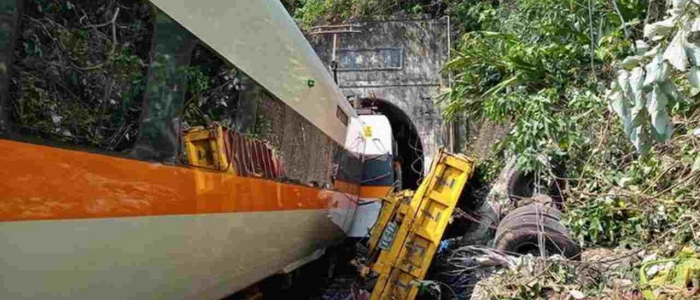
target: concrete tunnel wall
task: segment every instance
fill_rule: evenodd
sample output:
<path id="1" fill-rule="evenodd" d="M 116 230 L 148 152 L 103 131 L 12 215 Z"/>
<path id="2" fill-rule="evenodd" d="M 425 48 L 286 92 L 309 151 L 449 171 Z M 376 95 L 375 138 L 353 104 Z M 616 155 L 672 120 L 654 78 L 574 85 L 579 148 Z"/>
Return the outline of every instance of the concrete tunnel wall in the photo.
<path id="1" fill-rule="evenodd" d="M 435 102 L 440 92 L 440 87 L 445 85 L 446 81 L 440 73 L 440 69 L 448 60 L 448 26 L 446 19 L 429 19 L 421 18 L 403 19 L 399 17 L 383 17 L 368 21 L 351 23 L 359 26 L 360 33 L 342 33 L 337 35 L 336 61 L 339 61 L 338 83 L 345 96 L 351 99 L 376 99 L 386 101 L 402 109 L 414 124 L 421 139 L 424 152 L 424 174 L 429 168 L 432 158 L 439 148 L 446 144 L 447 132 L 443 125 L 440 111 Z M 308 34 L 307 38 L 330 72 L 333 49 L 333 34 Z"/>

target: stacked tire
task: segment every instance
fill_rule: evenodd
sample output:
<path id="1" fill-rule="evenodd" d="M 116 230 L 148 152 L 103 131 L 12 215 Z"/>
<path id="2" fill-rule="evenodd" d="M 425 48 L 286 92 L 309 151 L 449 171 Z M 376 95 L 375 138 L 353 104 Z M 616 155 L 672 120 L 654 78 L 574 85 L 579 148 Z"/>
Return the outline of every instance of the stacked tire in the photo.
<path id="1" fill-rule="evenodd" d="M 562 213 L 554 207 L 536 203 L 518 208 L 509 213 L 499 224 L 494 242 L 494 247 L 507 253 L 531 254 L 539 257 L 544 252 L 545 256 L 560 255 L 567 258 L 576 259 L 579 257 L 580 249 L 578 245 L 572 240 L 566 227 L 561 224 L 561 219 Z"/>

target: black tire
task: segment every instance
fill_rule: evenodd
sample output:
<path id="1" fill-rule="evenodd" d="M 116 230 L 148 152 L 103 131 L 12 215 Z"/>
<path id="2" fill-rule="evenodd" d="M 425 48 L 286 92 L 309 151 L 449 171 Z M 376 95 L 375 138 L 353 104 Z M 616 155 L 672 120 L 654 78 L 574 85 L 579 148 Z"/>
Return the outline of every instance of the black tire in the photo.
<path id="1" fill-rule="evenodd" d="M 523 198 L 529 198 L 533 196 L 535 188 L 535 182 L 533 173 L 528 173 L 520 171 L 515 171 L 509 179 L 507 190 L 509 198 L 513 203 L 517 203 Z"/>
<path id="2" fill-rule="evenodd" d="M 567 258 L 579 259 L 580 248 L 571 238 L 566 228 L 559 221 L 562 214 L 553 208 L 548 208 L 548 211 L 541 210 L 542 206 L 537 208 L 533 207 L 538 205 L 529 205 L 524 207 L 516 214 L 506 216 L 497 229 L 496 237 L 494 243 L 494 248 L 507 252 L 525 254 L 533 254 L 535 257 L 540 255 L 538 244 L 540 233 L 543 226 L 546 256 L 559 254 Z M 539 208 L 542 215 L 535 213 Z"/>
<path id="3" fill-rule="evenodd" d="M 517 205 L 520 203 L 527 202 L 521 200 L 532 198 L 535 194 L 535 189 L 536 187 L 534 174 L 520 171 L 515 171 L 509 179 L 507 190 L 510 201 L 516 205 L 516 207 L 520 206 L 524 206 L 524 204 Z M 550 186 L 540 186 L 540 191 L 547 193 L 551 200 L 551 205 L 559 209 L 563 209 L 563 204 L 565 200 L 563 192 L 566 186 L 566 180 L 555 180 L 551 182 Z"/>
<path id="4" fill-rule="evenodd" d="M 517 208 L 509 213 L 502 219 L 501 223 L 508 221 L 508 220 L 518 216 L 531 215 L 536 215 L 540 213 L 544 216 L 559 221 L 561 220 L 562 213 L 557 209 L 547 205 L 537 203 L 529 205 Z"/>

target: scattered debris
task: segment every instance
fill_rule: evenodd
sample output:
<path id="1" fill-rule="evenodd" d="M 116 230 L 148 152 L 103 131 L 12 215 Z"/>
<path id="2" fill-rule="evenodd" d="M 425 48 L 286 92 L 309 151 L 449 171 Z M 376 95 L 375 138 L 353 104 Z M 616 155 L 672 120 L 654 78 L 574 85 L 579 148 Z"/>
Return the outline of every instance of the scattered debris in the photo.
<path id="1" fill-rule="evenodd" d="M 665 299 L 686 299 L 699 296 L 698 291 L 700 291 L 700 256 L 689 248 L 685 248 L 674 259 L 654 259 L 644 263 L 640 269 L 640 281 L 643 296 L 648 300 Z"/>
<path id="2" fill-rule="evenodd" d="M 619 265 L 613 268 L 604 261 L 577 261 L 567 260 L 558 255 L 546 258 L 535 257 L 531 255 L 526 255 L 515 258 L 511 257 L 508 260 L 516 262 L 512 265 L 493 271 L 491 275 L 478 283 L 471 298 L 475 300 L 498 299 L 622 299 L 641 299 L 639 293 L 635 291 L 635 287 L 630 281 L 623 278 L 633 270 L 629 265 Z M 586 258 L 590 255 L 581 255 Z"/>

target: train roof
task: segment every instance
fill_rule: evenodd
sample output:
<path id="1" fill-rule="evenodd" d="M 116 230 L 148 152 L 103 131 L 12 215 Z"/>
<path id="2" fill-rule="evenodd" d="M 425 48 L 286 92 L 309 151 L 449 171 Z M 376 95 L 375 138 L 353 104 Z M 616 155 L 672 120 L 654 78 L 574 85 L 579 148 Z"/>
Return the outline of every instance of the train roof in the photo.
<path id="1" fill-rule="evenodd" d="M 194 34 L 220 55 L 255 80 L 270 92 L 304 117 L 340 144 L 345 141 L 346 127 L 341 117 L 337 116 L 337 110 L 342 109 L 349 118 L 357 116 L 298 27 L 278 0 L 151 0 L 151 2 Z"/>

